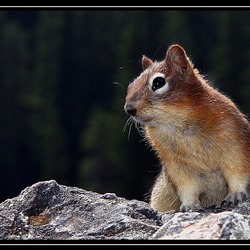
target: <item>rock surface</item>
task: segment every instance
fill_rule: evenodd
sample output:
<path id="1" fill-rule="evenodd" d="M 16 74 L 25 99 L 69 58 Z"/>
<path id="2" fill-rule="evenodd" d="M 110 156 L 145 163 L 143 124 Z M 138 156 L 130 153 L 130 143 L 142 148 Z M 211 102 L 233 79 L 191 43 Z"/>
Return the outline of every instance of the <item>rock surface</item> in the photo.
<path id="1" fill-rule="evenodd" d="M 149 207 L 147 203 L 142 202 L 135 200 L 130 201 L 119 197 L 112 193 L 100 194 L 73 187 L 59 185 L 56 181 L 52 180 L 37 183 L 23 190 L 17 197 L 7 200 L 0 204 L 0 239 L 13 240 L 78 240 L 82 239 L 86 240 L 97 239 L 146 239 L 160 228 L 161 224 L 161 216 Z"/>
<path id="2" fill-rule="evenodd" d="M 53 180 L 36 183 L 33 185 L 24 189 L 17 197 L 6 200 L 0 204 L 0 240 L 111 240 L 164 240 L 164 242 L 175 239 L 212 240 L 250 240 L 250 205 L 249 200 L 238 205 L 235 209 L 225 210 L 219 207 L 215 207 L 198 212 L 188 212 L 170 211 L 166 213 L 161 213 L 154 211 L 146 202 L 135 200 L 128 200 L 124 198 L 118 197 L 113 193 L 100 194 L 75 187 L 71 187 L 60 185 Z"/>

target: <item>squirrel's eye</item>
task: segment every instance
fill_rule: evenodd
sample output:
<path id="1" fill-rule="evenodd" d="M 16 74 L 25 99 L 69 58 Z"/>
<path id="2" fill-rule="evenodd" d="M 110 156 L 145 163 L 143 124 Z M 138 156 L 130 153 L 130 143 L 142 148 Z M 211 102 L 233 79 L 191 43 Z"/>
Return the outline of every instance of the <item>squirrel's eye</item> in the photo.
<path id="1" fill-rule="evenodd" d="M 166 82 L 165 78 L 164 78 L 160 76 L 159 76 L 155 78 L 152 83 L 152 90 L 155 91 L 158 89 L 163 87 L 166 83 Z"/>
<path id="2" fill-rule="evenodd" d="M 151 76 L 148 83 L 150 88 L 154 93 L 158 95 L 158 94 L 162 94 L 169 90 L 169 86 L 168 81 L 166 79 L 164 74 L 159 72 L 156 72 L 155 74 Z"/>

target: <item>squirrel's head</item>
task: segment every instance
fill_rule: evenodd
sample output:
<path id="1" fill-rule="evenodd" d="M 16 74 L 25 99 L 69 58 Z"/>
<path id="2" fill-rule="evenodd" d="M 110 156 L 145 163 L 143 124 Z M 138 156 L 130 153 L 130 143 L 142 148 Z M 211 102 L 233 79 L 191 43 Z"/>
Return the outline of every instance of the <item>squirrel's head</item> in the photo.
<path id="1" fill-rule="evenodd" d="M 127 92 L 126 101 L 124 108 L 126 113 L 132 116 L 135 121 L 145 124 L 152 125 L 165 122 L 171 118 L 174 113 L 178 118 L 178 111 L 180 116 L 184 113 L 179 112 L 181 106 L 185 107 L 190 99 L 190 91 L 187 89 L 194 88 L 190 86 L 195 84 L 195 79 L 198 71 L 194 69 L 192 63 L 186 54 L 185 50 L 181 46 L 174 44 L 169 47 L 164 60 L 160 62 L 154 61 L 145 56 L 142 57 L 142 63 L 143 71 L 133 82 L 129 84 Z"/>

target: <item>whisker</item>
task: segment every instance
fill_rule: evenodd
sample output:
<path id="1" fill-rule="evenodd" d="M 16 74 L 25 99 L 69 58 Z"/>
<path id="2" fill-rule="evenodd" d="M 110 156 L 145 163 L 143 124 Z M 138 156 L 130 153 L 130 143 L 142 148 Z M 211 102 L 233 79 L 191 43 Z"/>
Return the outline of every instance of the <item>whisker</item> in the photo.
<path id="1" fill-rule="evenodd" d="M 129 124 L 130 122 L 130 118 L 132 117 L 129 117 L 125 123 L 123 128 L 123 132 L 127 131 L 126 130 L 126 128 Z"/>
<path id="2" fill-rule="evenodd" d="M 123 128 L 124 133 L 125 132 L 127 127 L 129 128 L 128 131 L 128 141 L 131 133 L 132 127 L 134 125 L 139 134 L 143 137 L 144 137 L 144 126 L 139 122 L 135 120 L 130 116 L 127 120 Z"/>
<path id="3" fill-rule="evenodd" d="M 133 124 L 133 120 L 134 121 L 132 117 L 129 117 L 125 124 L 123 128 L 124 133 L 125 132 L 127 127 L 129 127 L 128 134 L 128 141 L 130 136 L 131 130 L 131 128 Z"/>
<path id="4" fill-rule="evenodd" d="M 117 82 L 112 82 L 113 84 L 121 86 L 123 89 L 125 88 L 121 83 Z"/>
<path id="5" fill-rule="evenodd" d="M 130 122 L 131 120 L 128 133 L 128 140 L 129 140 L 132 126 L 133 124 L 133 119 L 131 118 Z"/>

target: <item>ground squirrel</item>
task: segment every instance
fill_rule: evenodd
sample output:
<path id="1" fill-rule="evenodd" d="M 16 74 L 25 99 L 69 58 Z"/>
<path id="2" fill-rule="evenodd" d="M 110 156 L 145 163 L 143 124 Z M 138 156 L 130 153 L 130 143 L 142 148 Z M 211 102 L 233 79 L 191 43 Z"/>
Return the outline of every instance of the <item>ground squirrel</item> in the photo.
<path id="1" fill-rule="evenodd" d="M 179 44 L 172 44 L 168 49 L 164 60 L 160 62 L 154 61 L 145 56 L 142 57 L 142 63 L 143 71 L 128 87 L 124 110 L 132 117 L 134 121 L 142 125 L 145 137 L 155 151 L 159 158 L 162 166 L 161 171 L 152 188 L 150 199 L 150 206 L 158 211 L 163 212 L 170 210 L 191 211 L 199 210 L 209 206 L 218 204 L 227 207 L 233 207 L 248 198 L 248 188 L 250 176 L 250 126 L 246 117 L 229 98 L 210 85 L 194 66 L 184 49 Z"/>

